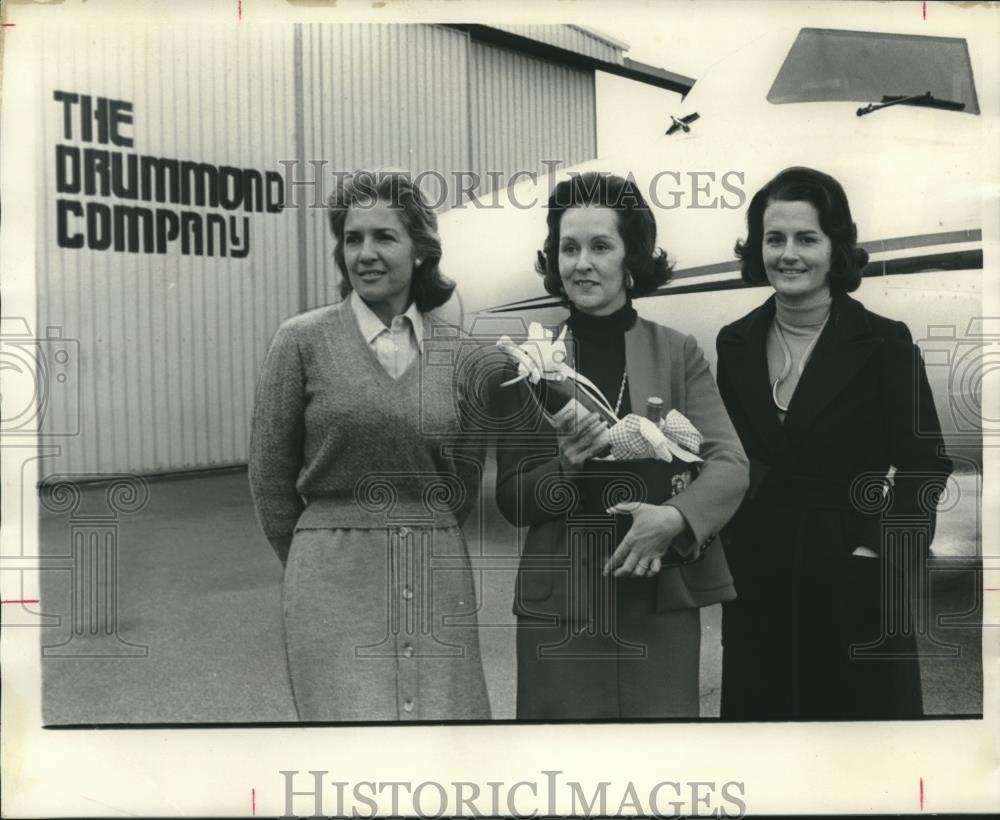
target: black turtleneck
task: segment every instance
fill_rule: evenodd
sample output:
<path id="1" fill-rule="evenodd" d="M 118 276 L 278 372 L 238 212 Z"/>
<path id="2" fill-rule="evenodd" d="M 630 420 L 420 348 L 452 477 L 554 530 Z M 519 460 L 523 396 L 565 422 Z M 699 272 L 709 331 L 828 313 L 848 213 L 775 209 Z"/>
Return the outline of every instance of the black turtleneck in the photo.
<path id="1" fill-rule="evenodd" d="M 612 408 L 616 405 L 626 364 L 624 334 L 634 326 L 638 315 L 629 300 L 623 307 L 613 313 L 601 316 L 583 313 L 570 304 L 570 316 L 567 322 L 575 344 L 575 369 L 594 382 L 606 397 Z M 626 385 L 618 415 L 622 418 L 631 411 L 628 386 Z"/>

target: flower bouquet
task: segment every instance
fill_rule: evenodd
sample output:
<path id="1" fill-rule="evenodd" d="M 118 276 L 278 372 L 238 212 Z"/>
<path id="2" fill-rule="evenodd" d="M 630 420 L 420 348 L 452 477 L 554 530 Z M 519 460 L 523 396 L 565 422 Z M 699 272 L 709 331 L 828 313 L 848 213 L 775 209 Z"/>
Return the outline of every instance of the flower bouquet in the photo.
<path id="1" fill-rule="evenodd" d="M 684 415 L 672 409 L 664 418 L 655 420 L 631 413 L 619 420 L 607 399 L 591 381 L 568 365 L 564 331 L 558 338 L 537 323 L 531 323 L 527 339 L 518 345 L 505 335 L 496 343 L 517 365 L 517 376 L 504 382 L 502 386 L 523 382 L 549 422 L 556 426 L 565 424 L 567 419 L 580 419 L 589 412 L 596 412 L 608 424 L 605 447 L 600 456 L 586 462 L 581 472 L 572 477 L 581 490 L 581 505 L 577 512 L 587 515 L 606 515 L 609 508 L 621 502 L 662 503 L 685 488 L 696 475 L 702 436 Z M 619 526 L 619 536 L 625 534 Z"/>

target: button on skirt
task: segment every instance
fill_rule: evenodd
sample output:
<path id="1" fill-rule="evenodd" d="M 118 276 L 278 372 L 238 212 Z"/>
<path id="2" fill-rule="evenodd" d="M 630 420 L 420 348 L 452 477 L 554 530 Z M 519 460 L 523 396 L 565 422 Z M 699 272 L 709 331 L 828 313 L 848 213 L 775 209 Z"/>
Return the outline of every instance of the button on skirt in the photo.
<path id="1" fill-rule="evenodd" d="M 300 529 L 294 535 L 284 578 L 283 605 L 288 668 L 298 716 L 301 721 L 333 721 L 489 720 L 490 710 L 479 648 L 476 595 L 465 540 L 459 527 L 441 528 L 404 526 L 375 529 Z"/>

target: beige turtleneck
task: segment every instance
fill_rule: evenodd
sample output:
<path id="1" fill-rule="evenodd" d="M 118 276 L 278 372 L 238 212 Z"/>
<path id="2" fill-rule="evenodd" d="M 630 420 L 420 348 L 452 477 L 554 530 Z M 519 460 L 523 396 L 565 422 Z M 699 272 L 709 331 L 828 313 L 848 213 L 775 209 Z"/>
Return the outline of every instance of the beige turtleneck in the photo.
<path id="1" fill-rule="evenodd" d="M 767 337 L 766 352 L 770 384 L 779 404 L 788 407 L 810 354 L 829 316 L 833 296 L 828 292 L 824 292 L 817 297 L 801 303 L 785 301 L 780 294 L 776 294 L 776 309 L 775 316 Z M 775 406 L 780 420 L 784 422 L 785 412 Z M 775 380 L 779 380 L 775 391 Z"/>

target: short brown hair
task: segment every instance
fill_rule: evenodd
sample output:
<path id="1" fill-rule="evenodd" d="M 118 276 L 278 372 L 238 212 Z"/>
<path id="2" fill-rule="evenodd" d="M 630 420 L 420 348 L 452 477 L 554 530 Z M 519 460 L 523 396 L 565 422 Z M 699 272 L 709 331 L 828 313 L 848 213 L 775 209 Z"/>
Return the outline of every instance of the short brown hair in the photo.
<path id="1" fill-rule="evenodd" d="M 544 288 L 552 295 L 563 295 L 562 282 L 559 271 L 559 247 L 561 219 L 566 210 L 573 207 L 599 206 L 611 209 L 616 212 L 618 228 L 625 247 L 625 267 L 632 274 L 633 286 L 629 295 L 640 296 L 653 292 L 672 278 L 672 269 L 664 251 L 656 246 L 656 221 L 634 179 L 596 172 L 588 172 L 583 174 L 575 174 L 557 184 L 549 200 L 547 217 L 548 233 L 541 251 L 537 255 L 535 270 L 544 277 Z"/>
<path id="2" fill-rule="evenodd" d="M 439 267 L 442 251 L 437 225 L 437 217 L 407 173 L 402 171 L 374 171 L 358 170 L 353 173 L 341 176 L 328 202 L 328 217 L 336 242 L 334 258 L 342 276 L 340 286 L 341 297 L 346 298 L 352 291 L 343 250 L 344 228 L 348 211 L 352 207 L 372 207 L 377 201 L 399 210 L 400 218 L 414 246 L 420 265 L 414 265 L 410 296 L 419 311 L 426 312 L 447 303 L 456 285 L 441 273 Z"/>

